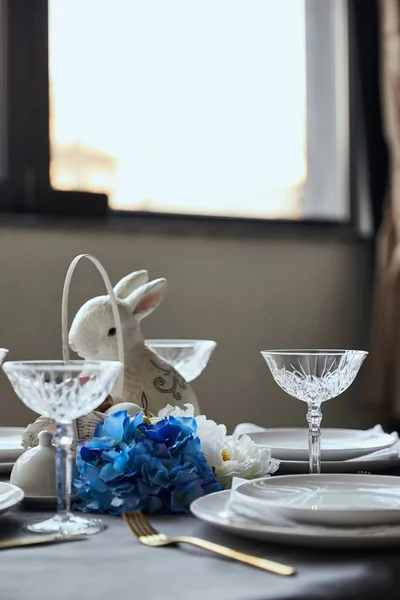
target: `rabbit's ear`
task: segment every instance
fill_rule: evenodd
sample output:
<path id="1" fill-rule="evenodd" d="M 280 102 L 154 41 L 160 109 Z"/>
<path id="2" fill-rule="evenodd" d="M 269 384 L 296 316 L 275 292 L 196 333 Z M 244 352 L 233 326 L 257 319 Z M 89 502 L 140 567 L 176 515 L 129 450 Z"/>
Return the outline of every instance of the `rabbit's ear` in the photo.
<path id="1" fill-rule="evenodd" d="M 114 292 L 117 298 L 121 300 L 126 298 L 136 290 L 140 287 L 148 282 L 149 276 L 147 270 L 139 270 L 128 275 L 123 278 L 118 282 L 114 288 Z"/>
<path id="2" fill-rule="evenodd" d="M 134 315 L 141 319 L 147 316 L 161 303 L 165 296 L 167 291 L 167 280 L 163 278 L 160 278 L 144 285 L 135 291 L 123 301 L 125 305 L 127 305 Z"/>

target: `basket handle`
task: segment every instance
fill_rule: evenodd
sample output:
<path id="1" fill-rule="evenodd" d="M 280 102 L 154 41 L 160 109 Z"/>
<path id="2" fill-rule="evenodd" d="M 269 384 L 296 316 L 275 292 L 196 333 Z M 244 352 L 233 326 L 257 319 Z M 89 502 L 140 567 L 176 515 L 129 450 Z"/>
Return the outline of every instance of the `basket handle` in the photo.
<path id="1" fill-rule="evenodd" d="M 70 360 L 69 355 L 68 332 L 68 303 L 71 280 L 75 269 L 80 260 L 85 258 L 93 263 L 101 275 L 110 298 L 112 309 L 117 331 L 117 353 L 118 359 L 124 367 L 124 349 L 121 322 L 116 299 L 112 285 L 106 271 L 100 262 L 96 258 L 89 254 L 80 254 L 71 263 L 69 267 L 65 278 L 62 297 L 62 340 L 63 360 L 67 362 Z M 124 379 L 123 374 L 123 366 L 115 385 L 115 396 L 122 399 L 123 395 L 123 383 Z"/>

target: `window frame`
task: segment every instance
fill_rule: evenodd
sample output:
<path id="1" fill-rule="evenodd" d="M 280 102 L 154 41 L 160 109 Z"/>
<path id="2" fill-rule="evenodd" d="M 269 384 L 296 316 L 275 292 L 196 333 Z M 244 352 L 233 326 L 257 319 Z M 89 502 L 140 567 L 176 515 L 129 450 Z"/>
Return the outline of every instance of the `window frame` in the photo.
<path id="1" fill-rule="evenodd" d="M 350 130 L 349 121 L 349 57 L 347 0 L 306 0 L 305 7 L 306 13 L 307 115 L 312 114 L 314 119 L 307 118 L 307 153 L 308 173 L 303 202 L 303 210 L 306 217 L 311 218 L 316 215 L 321 219 L 329 219 L 345 222 L 350 220 L 349 141 Z"/>
<path id="2" fill-rule="evenodd" d="M 107 195 L 86 192 L 54 190 L 50 185 L 49 94 L 48 65 L 48 0 L 0 0 L 0 30 L 3 39 L 0 57 L 0 84 L 5 93 L 0 95 L 0 130 L 2 134 L 0 160 L 0 212 L 74 217 L 86 217 L 124 227 L 204 233 L 215 233 L 224 232 L 237 235 L 243 232 L 267 232 L 273 227 L 280 230 L 295 231 L 299 230 L 333 232 L 356 232 L 358 219 L 356 208 L 350 197 L 351 182 L 346 181 L 349 208 L 347 220 L 333 219 L 325 214 L 313 219 L 310 215 L 315 209 L 315 200 L 319 194 L 313 194 L 314 201 L 306 201 L 305 218 L 297 220 L 281 219 L 264 219 L 160 213 L 136 211 L 121 211 L 108 209 Z M 310 12 L 321 6 L 320 0 L 306 0 L 306 10 Z M 325 0 L 331 7 L 339 1 L 342 10 L 349 0 Z M 307 41 L 316 34 L 316 27 L 307 29 Z M 351 119 L 352 106 L 350 85 L 349 106 Z M 351 128 L 346 126 L 347 133 Z"/>

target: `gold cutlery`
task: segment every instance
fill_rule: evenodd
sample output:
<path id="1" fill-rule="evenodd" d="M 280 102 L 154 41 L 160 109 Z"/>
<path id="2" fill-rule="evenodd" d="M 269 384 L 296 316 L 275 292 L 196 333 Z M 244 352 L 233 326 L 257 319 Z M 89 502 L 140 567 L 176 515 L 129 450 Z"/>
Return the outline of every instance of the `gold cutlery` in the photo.
<path id="1" fill-rule="evenodd" d="M 4 549 L 21 547 L 26 546 L 42 544 L 47 544 L 72 541 L 83 540 L 88 537 L 84 533 L 66 534 L 58 534 L 39 535 L 8 539 L 0 541 L 0 550 Z"/>
<path id="2" fill-rule="evenodd" d="M 183 536 L 169 538 L 164 534 L 160 533 L 154 529 L 142 512 L 137 512 L 129 514 L 125 513 L 121 516 L 129 528 L 139 541 L 145 545 L 154 547 L 172 545 L 182 543 L 190 544 L 240 562 L 283 576 L 290 576 L 295 574 L 295 569 L 290 566 L 236 551 L 227 547 L 199 538 Z"/>

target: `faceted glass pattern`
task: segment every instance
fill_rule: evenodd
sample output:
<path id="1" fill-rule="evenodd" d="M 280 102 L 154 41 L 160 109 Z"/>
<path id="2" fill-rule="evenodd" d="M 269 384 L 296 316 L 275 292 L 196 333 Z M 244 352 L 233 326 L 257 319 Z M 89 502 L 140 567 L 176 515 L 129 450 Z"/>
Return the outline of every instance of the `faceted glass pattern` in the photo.
<path id="1" fill-rule="evenodd" d="M 317 350 L 319 351 L 289 351 L 275 352 L 263 351 L 262 354 L 269 367 L 273 377 L 280 387 L 291 396 L 309 403 L 320 403 L 340 395 L 352 384 L 367 353 L 362 351 L 345 350 L 331 351 Z"/>
<path id="2" fill-rule="evenodd" d="M 90 412 L 101 404 L 105 397 L 110 393 L 121 368 L 121 363 L 114 361 L 71 361 L 67 362 L 59 361 L 47 361 L 43 362 L 28 361 L 24 362 L 8 362 L 3 365 L 3 369 L 7 375 L 16 393 L 25 405 L 34 411 L 59 423 L 68 423 Z"/>
<path id="3" fill-rule="evenodd" d="M 270 369 L 272 375 L 277 384 L 288 394 L 307 403 L 308 405 L 307 420 L 309 427 L 309 467 L 310 473 L 321 473 L 321 434 L 320 425 L 322 420 L 321 403 L 341 394 L 352 384 L 362 364 L 368 353 L 364 351 L 350 350 L 273 350 L 260 352 Z"/>

